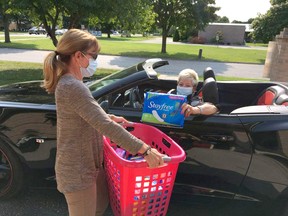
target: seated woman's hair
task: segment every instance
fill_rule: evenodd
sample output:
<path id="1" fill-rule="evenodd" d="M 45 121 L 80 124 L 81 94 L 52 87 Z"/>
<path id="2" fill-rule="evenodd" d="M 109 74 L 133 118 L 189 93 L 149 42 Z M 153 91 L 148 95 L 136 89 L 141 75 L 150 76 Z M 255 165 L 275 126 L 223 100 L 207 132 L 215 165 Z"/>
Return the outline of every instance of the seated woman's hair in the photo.
<path id="1" fill-rule="evenodd" d="M 184 69 L 181 71 L 180 72 L 178 76 L 178 84 L 180 80 L 185 79 L 192 79 L 194 86 L 197 86 L 198 85 L 199 77 L 198 79 L 198 74 L 192 69 Z"/>

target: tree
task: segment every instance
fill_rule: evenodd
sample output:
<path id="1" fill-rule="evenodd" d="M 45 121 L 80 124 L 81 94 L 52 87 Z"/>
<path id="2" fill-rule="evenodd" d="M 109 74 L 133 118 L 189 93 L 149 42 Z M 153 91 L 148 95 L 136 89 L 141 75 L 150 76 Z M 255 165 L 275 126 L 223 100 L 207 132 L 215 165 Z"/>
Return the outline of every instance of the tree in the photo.
<path id="1" fill-rule="evenodd" d="M 202 29 L 212 20 L 216 20 L 216 16 L 215 12 L 219 9 L 212 6 L 215 2 L 215 0 L 151 0 L 153 7 L 154 5 L 153 11 L 157 14 L 156 21 L 157 26 L 162 29 L 162 44 L 161 53 L 166 53 L 166 43 L 169 31 L 172 26 L 178 27 L 180 29 L 186 29 L 193 28 L 198 30 Z"/>
<path id="2" fill-rule="evenodd" d="M 98 6 L 98 1 L 84 0 L 79 1 L 77 0 L 60 0 L 62 1 L 56 0 L 13 0 L 18 3 L 18 7 L 24 10 L 28 11 L 29 16 L 33 17 L 34 22 L 39 21 L 38 25 L 43 25 L 51 39 L 54 45 L 57 46 L 58 41 L 56 37 L 55 32 L 56 28 L 61 24 L 62 17 L 64 16 L 68 17 L 68 29 L 80 26 L 80 22 L 99 9 Z"/>
<path id="3" fill-rule="evenodd" d="M 146 33 L 145 32 L 149 31 L 151 27 L 154 23 L 156 14 L 152 11 L 153 7 L 148 0 L 119 0 L 126 2 L 125 4 L 121 4 L 120 11 L 118 10 L 117 16 L 122 27 L 127 30 L 133 32 L 140 31 L 144 34 Z M 123 13 L 124 10 L 127 13 Z"/>
<path id="4" fill-rule="evenodd" d="M 82 1 L 76 0 L 63 0 L 63 4 L 64 8 L 63 9 L 65 13 L 66 14 L 64 15 L 69 17 L 69 23 L 68 29 L 73 28 L 79 28 L 83 21 L 84 20 L 86 20 L 88 26 L 88 18 L 91 16 L 95 16 L 97 17 L 101 10 L 100 3 L 104 1 L 102 0 L 80 0 Z"/>
<path id="5" fill-rule="evenodd" d="M 2 19 L 4 27 L 5 41 L 3 42 L 7 43 L 11 43 L 9 31 L 9 19 L 11 11 L 12 11 L 10 7 L 11 5 L 11 1 L 7 0 L 2 0 L 1 2 L 0 0 L 0 4 Z"/>
<path id="6" fill-rule="evenodd" d="M 261 14 L 256 17 L 252 23 L 252 27 L 254 30 L 252 33 L 252 38 L 257 41 L 264 41 L 262 42 L 267 43 L 272 40 L 273 40 L 276 35 L 281 31 L 282 31 L 284 27 L 287 27 L 288 23 L 288 0 L 270 0 L 271 6 L 271 7 L 267 12 L 266 14 L 262 15 Z"/>
<path id="7" fill-rule="evenodd" d="M 33 21 L 39 25 L 43 25 L 46 30 L 47 33 L 50 37 L 55 47 L 57 45 L 58 41 L 55 35 L 56 26 L 57 26 L 60 13 L 62 12 L 64 8 L 62 2 L 63 1 L 51 0 L 14 0 L 18 2 L 18 7 L 26 12 L 31 18 L 32 16 Z"/>
<path id="8" fill-rule="evenodd" d="M 222 16 L 217 16 L 217 19 L 214 21 L 217 23 L 230 23 L 229 18 L 226 16 L 220 17 Z"/>

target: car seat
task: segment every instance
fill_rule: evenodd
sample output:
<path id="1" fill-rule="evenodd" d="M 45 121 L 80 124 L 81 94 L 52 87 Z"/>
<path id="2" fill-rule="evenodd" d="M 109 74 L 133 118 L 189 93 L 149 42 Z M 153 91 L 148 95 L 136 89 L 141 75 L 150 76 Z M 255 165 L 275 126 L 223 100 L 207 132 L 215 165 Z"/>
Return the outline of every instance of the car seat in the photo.
<path id="1" fill-rule="evenodd" d="M 276 100 L 280 95 L 285 94 L 285 89 L 280 86 L 275 85 L 267 88 L 263 91 L 261 93 L 258 97 L 254 103 L 254 104 L 259 105 L 276 105 Z"/>
<path id="2" fill-rule="evenodd" d="M 219 102 L 218 89 L 216 81 L 216 78 L 213 70 L 211 67 L 207 67 L 203 72 L 203 85 L 201 89 L 197 92 L 197 96 L 205 102 L 210 102 L 214 104 L 218 104 Z M 203 97 L 203 89 L 205 85 L 205 100 Z M 216 103 L 212 102 L 214 101 L 218 103 Z M 213 79 L 208 79 L 211 78 Z"/>
<path id="3" fill-rule="evenodd" d="M 209 77 L 204 80 L 202 90 L 202 98 L 203 102 L 209 102 L 215 105 L 219 104 L 219 101 L 218 88 L 217 84 L 214 78 L 213 77 Z"/>

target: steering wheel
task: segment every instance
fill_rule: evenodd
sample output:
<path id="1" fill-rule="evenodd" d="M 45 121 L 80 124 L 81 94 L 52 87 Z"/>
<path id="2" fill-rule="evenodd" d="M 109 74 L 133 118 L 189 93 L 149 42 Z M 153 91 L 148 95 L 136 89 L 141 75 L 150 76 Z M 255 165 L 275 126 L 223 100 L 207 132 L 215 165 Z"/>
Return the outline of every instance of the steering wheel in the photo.
<path id="1" fill-rule="evenodd" d="M 139 92 L 139 88 L 137 87 L 135 87 L 130 89 L 129 98 L 129 105 L 134 108 L 138 108 L 138 109 L 142 108 L 143 100 Z"/>

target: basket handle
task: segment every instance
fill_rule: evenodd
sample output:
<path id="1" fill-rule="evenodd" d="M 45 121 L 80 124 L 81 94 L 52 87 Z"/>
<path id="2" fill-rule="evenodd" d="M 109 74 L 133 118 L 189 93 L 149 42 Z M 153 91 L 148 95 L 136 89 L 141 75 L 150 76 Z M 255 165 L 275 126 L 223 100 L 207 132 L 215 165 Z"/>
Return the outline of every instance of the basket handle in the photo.
<path id="1" fill-rule="evenodd" d="M 135 122 L 128 121 L 127 123 L 125 122 L 118 123 L 124 127 L 134 126 L 135 124 Z"/>
<path id="2" fill-rule="evenodd" d="M 168 156 L 164 156 L 162 157 L 164 162 L 169 162 L 173 159 L 172 158 Z"/>

